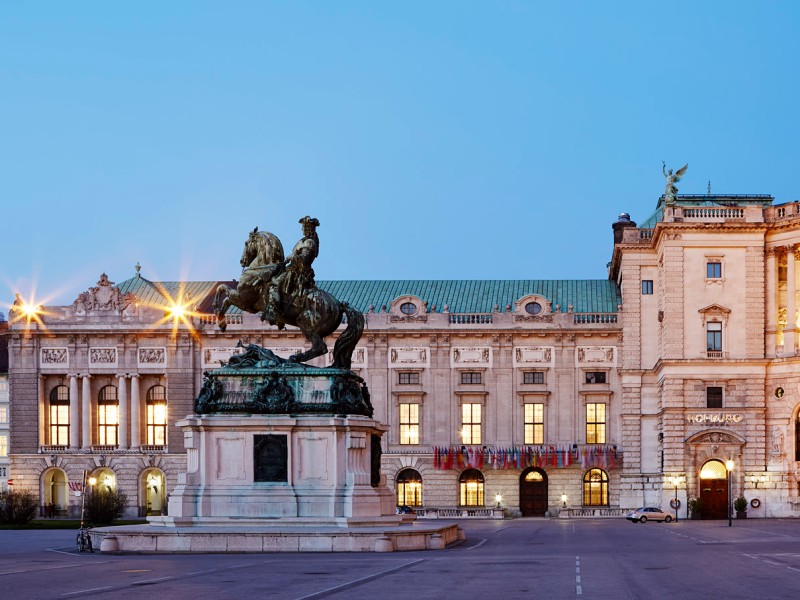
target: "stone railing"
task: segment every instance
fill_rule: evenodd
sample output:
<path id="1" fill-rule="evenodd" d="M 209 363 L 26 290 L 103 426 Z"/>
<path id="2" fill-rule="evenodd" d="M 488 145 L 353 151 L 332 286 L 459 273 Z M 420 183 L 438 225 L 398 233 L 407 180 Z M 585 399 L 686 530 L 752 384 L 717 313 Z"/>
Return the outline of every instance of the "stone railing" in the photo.
<path id="1" fill-rule="evenodd" d="M 218 321 L 216 315 L 210 314 L 199 314 L 197 318 L 200 325 L 216 325 Z M 243 325 L 243 315 L 239 314 L 227 314 L 225 317 L 227 325 Z"/>
<path id="2" fill-rule="evenodd" d="M 706 358 L 718 359 L 721 359 L 726 358 L 726 353 L 722 351 L 712 351 L 710 350 L 706 351 Z"/>
<path id="3" fill-rule="evenodd" d="M 601 324 L 618 323 L 618 317 L 617 313 L 574 313 L 574 324 Z"/>
<path id="4" fill-rule="evenodd" d="M 505 515 L 504 508 L 490 508 L 478 507 L 470 508 L 464 507 L 462 508 L 421 508 L 415 509 L 416 517 L 424 519 L 503 519 Z"/>
<path id="5" fill-rule="evenodd" d="M 41 446 L 39 450 L 40 454 L 62 454 L 70 452 L 70 447 L 67 445 L 53 445 L 49 446 Z M 75 451 L 77 452 L 77 448 Z"/>
<path id="6" fill-rule="evenodd" d="M 570 518 L 614 518 L 623 517 L 633 509 L 628 509 L 604 507 L 584 507 L 582 508 L 577 508 L 561 509 L 561 514 L 563 515 L 564 510 L 567 510 Z"/>
<path id="7" fill-rule="evenodd" d="M 800 216 L 800 202 L 794 202 L 778 206 L 767 207 L 765 211 L 765 220 L 768 222 L 772 222 L 791 219 Z"/>
<path id="8" fill-rule="evenodd" d="M 493 320 L 493 313 L 452 313 L 448 315 L 449 324 L 461 325 L 492 324 Z"/>
<path id="9" fill-rule="evenodd" d="M 683 207 L 680 211 L 684 219 L 695 219 L 699 220 L 716 219 L 743 219 L 745 215 L 745 208 L 735 207 L 726 207 Z M 676 210 L 676 216 L 678 216 L 678 210 Z"/>
<path id="10" fill-rule="evenodd" d="M 144 445 L 139 447 L 139 451 L 144 454 L 163 454 L 167 453 L 167 445 Z"/>

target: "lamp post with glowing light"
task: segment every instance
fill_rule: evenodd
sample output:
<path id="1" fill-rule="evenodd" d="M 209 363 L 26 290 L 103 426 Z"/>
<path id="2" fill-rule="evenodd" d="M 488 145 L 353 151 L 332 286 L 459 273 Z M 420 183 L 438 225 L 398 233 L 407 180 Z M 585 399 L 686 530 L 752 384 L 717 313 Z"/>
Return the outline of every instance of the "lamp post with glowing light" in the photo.
<path id="1" fill-rule="evenodd" d="M 684 480 L 683 476 L 678 475 L 670 478 L 671 483 L 674 485 L 675 495 L 673 505 L 675 512 L 675 520 L 677 523 L 679 519 L 678 510 L 679 506 L 678 501 L 678 487 Z"/>
<path id="2" fill-rule="evenodd" d="M 87 491 L 87 482 L 89 486 L 94 486 L 97 482 L 96 477 L 87 477 L 88 473 L 85 469 L 83 475 L 83 484 L 81 493 L 82 499 L 81 507 L 81 511 L 80 530 L 84 529 L 85 504 Z"/>
<path id="3" fill-rule="evenodd" d="M 727 474 L 728 500 L 727 498 L 728 525 L 729 527 L 732 526 L 732 518 L 731 491 L 731 474 L 734 468 L 734 461 L 730 459 L 725 462 Z"/>

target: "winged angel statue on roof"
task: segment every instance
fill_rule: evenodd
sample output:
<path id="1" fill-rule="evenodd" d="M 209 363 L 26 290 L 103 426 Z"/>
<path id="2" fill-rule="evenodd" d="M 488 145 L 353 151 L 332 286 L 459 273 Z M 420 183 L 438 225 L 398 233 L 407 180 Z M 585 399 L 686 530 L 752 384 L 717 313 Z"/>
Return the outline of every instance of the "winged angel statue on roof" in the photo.
<path id="1" fill-rule="evenodd" d="M 664 195 L 666 205 L 674 204 L 677 195 L 678 189 L 675 184 L 681 180 L 688 168 L 688 163 L 674 173 L 672 169 L 666 169 L 665 161 L 662 161 L 662 171 L 666 179 L 666 187 Z"/>

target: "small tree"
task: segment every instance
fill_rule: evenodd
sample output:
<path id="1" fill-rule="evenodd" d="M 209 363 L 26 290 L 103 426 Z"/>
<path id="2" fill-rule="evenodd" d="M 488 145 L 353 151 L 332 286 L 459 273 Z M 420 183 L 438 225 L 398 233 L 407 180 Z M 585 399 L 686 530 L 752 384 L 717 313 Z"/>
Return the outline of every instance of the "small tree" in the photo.
<path id="1" fill-rule="evenodd" d="M 106 525 L 121 517 L 127 504 L 127 498 L 125 494 L 116 489 L 103 488 L 95 490 L 90 490 L 86 498 L 85 510 L 88 522 L 97 525 Z"/>
<path id="2" fill-rule="evenodd" d="M 734 500 L 734 508 L 737 513 L 747 512 L 746 511 L 748 507 L 748 502 L 746 498 L 741 496 Z"/>
<path id="3" fill-rule="evenodd" d="M 5 524 L 23 524 L 32 520 L 36 514 L 38 507 L 37 497 L 30 491 L 21 491 L 7 490 L 0 493 L 0 523 Z"/>

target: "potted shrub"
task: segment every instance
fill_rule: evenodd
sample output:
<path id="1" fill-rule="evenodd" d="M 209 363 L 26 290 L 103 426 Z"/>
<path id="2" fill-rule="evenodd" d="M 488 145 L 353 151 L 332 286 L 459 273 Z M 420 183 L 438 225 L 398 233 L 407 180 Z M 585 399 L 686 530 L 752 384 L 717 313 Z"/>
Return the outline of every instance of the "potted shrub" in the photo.
<path id="1" fill-rule="evenodd" d="M 703 510 L 702 501 L 700 498 L 694 498 L 689 500 L 688 505 L 691 515 L 691 519 L 698 519 L 702 518 L 702 508 Z"/>
<path id="2" fill-rule="evenodd" d="M 741 496 L 736 498 L 734 502 L 734 510 L 735 508 L 737 518 L 747 518 L 747 512 L 748 502 L 745 497 Z"/>

